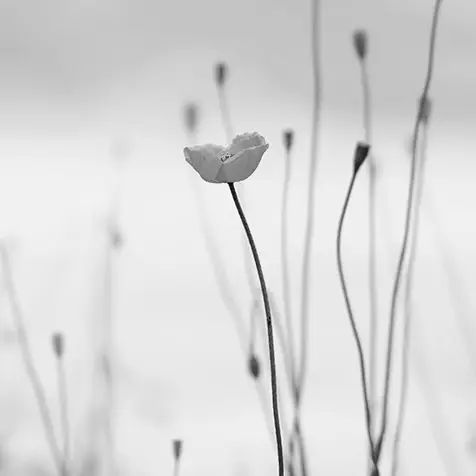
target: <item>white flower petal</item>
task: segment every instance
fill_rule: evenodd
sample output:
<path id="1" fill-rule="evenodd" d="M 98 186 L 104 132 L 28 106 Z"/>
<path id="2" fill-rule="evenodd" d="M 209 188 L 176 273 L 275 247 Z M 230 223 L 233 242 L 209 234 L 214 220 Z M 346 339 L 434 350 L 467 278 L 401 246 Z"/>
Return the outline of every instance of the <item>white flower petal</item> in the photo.
<path id="1" fill-rule="evenodd" d="M 215 183 L 217 182 L 216 178 L 223 164 L 218 157 L 223 154 L 225 148 L 214 144 L 206 144 L 201 146 L 187 147 L 184 150 L 184 155 L 186 160 L 200 175 L 205 181 Z"/>
<path id="2" fill-rule="evenodd" d="M 234 154 L 252 147 L 256 147 L 261 146 L 266 144 L 265 138 L 256 132 L 252 133 L 245 133 L 237 135 L 233 140 L 232 143 L 226 150 L 232 154 Z"/>
<path id="3" fill-rule="evenodd" d="M 255 171 L 259 164 L 263 155 L 270 145 L 265 144 L 260 146 L 250 148 L 239 153 L 234 156 L 225 163 L 216 177 L 216 180 L 220 182 L 239 182 L 246 179 Z"/>

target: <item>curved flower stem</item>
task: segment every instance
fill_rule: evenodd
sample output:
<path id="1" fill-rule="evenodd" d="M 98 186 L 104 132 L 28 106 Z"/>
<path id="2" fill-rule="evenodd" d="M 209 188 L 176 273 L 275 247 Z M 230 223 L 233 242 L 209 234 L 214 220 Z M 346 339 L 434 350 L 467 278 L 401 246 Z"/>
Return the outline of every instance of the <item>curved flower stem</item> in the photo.
<path id="1" fill-rule="evenodd" d="M 339 221 L 337 236 L 337 261 L 340 281 L 345 301 L 346 307 L 352 330 L 354 339 L 357 347 L 360 369 L 361 382 L 365 408 L 366 424 L 371 457 L 376 473 L 371 474 L 378 474 L 378 462 L 375 456 L 372 432 L 372 423 L 367 385 L 367 381 L 363 349 L 353 314 L 347 289 L 343 270 L 341 245 L 344 220 L 350 199 L 357 175 L 355 171 L 353 172 Z"/>
<path id="2" fill-rule="evenodd" d="M 377 460 L 379 460 L 385 436 L 386 436 L 388 409 L 390 390 L 393 350 L 394 334 L 396 311 L 396 306 L 402 273 L 407 251 L 411 223 L 415 190 L 416 161 L 417 147 L 419 135 L 419 126 L 422 121 L 423 113 L 423 105 L 427 100 L 430 86 L 433 75 L 434 58 L 438 20 L 442 0 L 436 0 L 433 14 L 430 38 L 430 44 L 428 65 L 426 77 L 420 104 L 414 128 L 414 132 L 412 138 L 412 156 L 410 177 L 406 210 L 404 234 L 395 277 L 392 294 L 389 326 L 387 344 L 387 352 L 385 374 L 385 382 L 382 413 L 381 426 L 375 448 Z"/>
<path id="3" fill-rule="evenodd" d="M 276 368 L 273 333 L 273 329 L 270 306 L 264 277 L 257 249 L 247 221 L 241 206 L 233 183 L 228 183 L 229 187 L 237 210 L 243 225 L 253 256 L 256 266 L 262 292 L 266 317 L 268 336 L 271 382 L 273 413 L 277 447 L 279 476 L 284 476 L 284 462 L 282 441 L 279 416 Z"/>
<path id="4" fill-rule="evenodd" d="M 46 398 L 44 389 L 37 371 L 34 364 L 29 341 L 22 312 L 13 279 L 8 254 L 3 244 L 1 244 L 0 249 L 6 290 L 9 297 L 23 359 L 23 362 L 28 376 L 32 385 L 35 396 L 43 423 L 43 425 L 50 450 L 59 475 L 63 476 L 63 468 L 61 452 L 55 436 L 53 422 Z"/>

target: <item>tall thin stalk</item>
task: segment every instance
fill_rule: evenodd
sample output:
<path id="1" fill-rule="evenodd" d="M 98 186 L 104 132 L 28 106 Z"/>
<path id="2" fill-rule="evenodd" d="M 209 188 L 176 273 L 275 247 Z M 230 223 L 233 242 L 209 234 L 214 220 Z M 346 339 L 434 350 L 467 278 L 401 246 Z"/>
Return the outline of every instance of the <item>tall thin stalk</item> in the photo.
<path id="1" fill-rule="evenodd" d="M 23 363 L 28 377 L 31 383 L 42 421 L 49 448 L 59 476 L 63 476 L 63 465 L 61 451 L 55 435 L 54 427 L 50 411 L 48 405 L 44 389 L 37 371 L 35 367 L 28 335 L 26 328 L 23 314 L 14 282 L 9 257 L 4 243 L 0 243 L 0 254 L 1 256 L 5 288 L 11 305 L 15 328 L 20 347 Z"/>
<path id="2" fill-rule="evenodd" d="M 281 209 L 281 255 L 282 283 L 284 310 L 287 350 L 285 357 L 287 371 L 289 375 L 288 380 L 293 401 L 294 411 L 296 411 L 298 396 L 296 369 L 296 359 L 292 313 L 292 309 L 289 274 L 287 230 L 288 232 L 288 212 L 289 192 L 291 176 L 291 153 L 294 140 L 294 132 L 291 130 L 286 130 L 283 135 L 284 139 L 285 153 L 285 162 L 283 182 Z M 300 425 L 297 418 L 293 418 L 293 423 L 288 440 L 288 450 L 287 465 L 290 476 L 294 474 L 294 445 L 296 437 L 299 445 L 302 439 L 300 433 Z M 302 475 L 306 476 L 307 472 L 307 466 L 306 455 L 304 450 L 301 446 L 300 450 Z"/>
<path id="3" fill-rule="evenodd" d="M 417 157 L 417 166 L 415 192 L 415 203 L 414 218 L 408 262 L 407 277 L 405 285 L 404 318 L 402 353 L 402 380 L 400 388 L 400 394 L 399 405 L 397 415 L 397 424 L 393 442 L 392 461 L 392 475 L 396 476 L 400 457 L 400 449 L 401 437 L 405 420 L 408 396 L 410 351 L 411 343 L 411 329 L 413 317 L 412 315 L 414 266 L 415 268 L 416 263 L 419 234 L 421 203 L 423 194 L 426 160 L 427 139 L 428 135 L 427 122 L 423 121 L 421 127 L 422 131 L 421 140 L 420 153 Z"/>
<path id="4" fill-rule="evenodd" d="M 363 156 L 364 152 L 357 150 L 354 161 L 354 168 L 348 188 L 338 224 L 336 249 L 337 247 L 337 261 L 339 277 L 347 312 L 358 354 L 362 391 L 364 403 L 366 421 L 366 425 L 369 447 L 370 456 L 373 463 L 373 475 L 377 476 L 379 473 L 378 466 L 378 462 L 375 456 L 372 429 L 372 425 L 369 395 L 367 385 L 367 380 L 365 360 L 363 349 L 353 312 L 347 288 L 342 261 L 342 238 L 344 221 L 352 193 L 359 170 L 368 153 L 368 147 L 365 156 Z M 362 155 L 363 159 L 357 160 L 358 154 Z"/>
<path id="5" fill-rule="evenodd" d="M 63 475 L 68 476 L 70 469 L 69 449 L 70 443 L 70 428 L 68 414 L 68 396 L 66 378 L 66 374 L 64 366 L 64 336 L 60 333 L 55 333 L 52 337 L 52 344 L 56 362 L 56 371 L 58 391 L 58 399 L 60 403 L 60 412 L 63 443 Z"/>
<path id="6" fill-rule="evenodd" d="M 284 476 L 284 461 L 280 422 L 278 404 L 278 393 L 276 369 L 276 364 L 273 333 L 273 326 L 268 295 L 263 272 L 258 253 L 251 231 L 248 224 L 233 183 L 229 183 L 230 192 L 243 225 L 251 250 L 255 263 L 260 283 L 266 316 L 266 320 L 268 336 L 269 357 L 270 363 L 271 387 L 273 414 L 275 429 L 278 463 L 278 476 Z"/>
<path id="7" fill-rule="evenodd" d="M 313 99 L 311 139 L 310 150 L 310 163 L 308 176 L 307 197 L 307 216 L 304 241 L 302 268 L 301 293 L 301 323 L 300 348 L 299 373 L 297 377 L 297 392 L 295 414 L 294 418 L 299 420 L 305 383 L 307 374 L 308 356 L 309 320 L 310 267 L 312 259 L 312 246 L 314 234 L 315 190 L 318 157 L 318 131 L 320 122 L 321 106 L 320 54 L 319 41 L 320 0 L 311 0 L 311 45 L 313 80 Z"/>
<path id="8" fill-rule="evenodd" d="M 369 404 L 371 412 L 372 434 L 374 430 L 375 421 L 374 417 L 376 410 L 377 352 L 378 320 L 377 316 L 378 308 L 376 252 L 376 168 L 375 157 L 370 152 L 367 163 L 369 177 L 368 202 L 369 208 L 368 237 L 368 268 L 369 276 L 368 280 L 369 302 L 369 380 L 368 384 L 369 390 Z M 372 143 L 372 133 L 370 84 L 367 64 L 368 48 L 368 38 L 366 30 L 355 30 L 353 37 L 354 48 L 359 62 L 363 103 L 363 115 L 362 119 L 365 139 L 367 143 Z M 373 464 L 370 458 L 368 472 L 370 473 Z"/>
<path id="9" fill-rule="evenodd" d="M 458 464 L 458 458 L 452 444 L 449 430 L 446 426 L 443 412 L 437 391 L 431 384 L 429 376 L 429 370 L 423 350 L 423 337 L 419 328 L 419 321 L 416 314 L 413 313 L 414 307 L 414 300 L 405 299 L 405 322 L 411 323 L 411 338 L 408 342 L 408 356 L 413 367 L 416 371 L 416 382 L 423 399 L 424 399 L 424 407 L 431 429 L 431 434 L 437 449 L 437 453 L 448 476 L 462 473 L 461 469 Z M 382 231 L 391 235 L 391 222 L 382 224 Z M 400 465 L 396 464 L 396 470 L 400 470 Z M 424 146 L 419 147 L 423 154 Z M 388 214 L 384 214 L 383 217 L 388 217 Z M 392 472 L 394 467 L 392 462 Z M 387 239 L 388 244 L 391 241 Z M 421 142 L 425 143 L 426 139 Z"/>
<path id="10" fill-rule="evenodd" d="M 392 294 L 387 344 L 387 352 L 385 372 L 385 381 L 381 425 L 377 440 L 375 449 L 378 461 L 380 457 L 383 443 L 386 435 L 389 399 L 390 391 L 393 350 L 394 344 L 394 334 L 397 300 L 400 288 L 400 283 L 407 251 L 413 207 L 415 188 L 416 162 L 416 157 L 419 134 L 419 128 L 424 112 L 420 105 L 415 123 L 412 139 L 412 158 L 405 219 L 404 234 L 396 272 Z M 427 100 L 433 74 L 437 29 L 440 9 L 443 0 L 436 0 L 433 15 L 430 39 L 430 46 L 427 72 L 420 104 L 423 105 Z"/>

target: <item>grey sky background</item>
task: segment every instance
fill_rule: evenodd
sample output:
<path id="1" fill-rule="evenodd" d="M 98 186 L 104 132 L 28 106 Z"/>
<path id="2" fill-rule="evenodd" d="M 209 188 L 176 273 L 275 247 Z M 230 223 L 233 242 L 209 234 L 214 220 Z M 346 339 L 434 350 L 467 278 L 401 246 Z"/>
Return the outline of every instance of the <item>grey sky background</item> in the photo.
<path id="1" fill-rule="evenodd" d="M 106 220 L 112 186 L 111 144 L 119 137 L 129 144 L 131 154 L 124 165 L 120 222 L 126 239 L 117 264 L 116 304 L 119 390 L 118 451 L 125 474 L 167 474 L 172 471 L 170 438 L 181 435 L 185 440 L 182 474 L 275 474 L 275 458 L 253 384 L 248 377 L 233 324 L 219 298 L 200 227 L 195 191 L 203 195 L 236 295 L 243 303 L 243 318 L 247 327 L 250 298 L 244 274 L 241 225 L 226 187 L 203 183 L 184 161 L 182 150 L 190 142 L 181 125 L 183 104 L 195 100 L 200 107 L 199 142 L 225 143 L 212 71 L 215 61 L 225 60 L 231 69 L 227 90 L 235 133 L 258 130 L 271 144 L 255 174 L 246 183 L 247 214 L 259 248 L 268 285 L 279 299 L 281 289 L 279 253 L 280 202 L 284 159 L 280 132 L 289 126 L 296 130 L 291 196 L 290 249 L 294 312 L 298 316 L 311 110 L 310 2 L 301 0 L 217 1 L 84 0 L 77 2 L 0 0 L 0 234 L 9 240 L 15 278 L 31 336 L 35 358 L 53 408 L 57 409 L 54 364 L 48 345 L 51 331 L 65 331 L 75 454 L 79 459 L 87 449 L 87 407 L 91 390 L 91 339 L 101 315 Z M 323 0 L 321 18 L 323 105 L 320 129 L 315 236 L 312 271 L 310 379 L 304 414 L 312 474 L 346 475 L 365 466 L 365 431 L 356 353 L 338 283 L 335 253 L 337 219 L 350 175 L 354 144 L 362 137 L 360 72 L 351 46 L 351 31 L 362 26 L 370 32 L 369 61 L 373 101 L 374 151 L 379 163 L 379 310 L 383 329 L 388 318 L 391 287 L 401 237 L 409 168 L 406 149 L 424 79 L 433 2 L 428 0 L 374 1 Z M 465 350 L 464 336 L 474 340 L 475 326 L 462 332 L 455 310 L 474 318 L 475 306 L 471 293 L 476 277 L 476 227 L 473 220 L 475 199 L 476 51 L 476 5 L 471 0 L 455 0 L 443 4 L 431 97 L 435 104 L 429 139 L 429 156 L 416 278 L 416 325 L 409 415 L 402 462 L 405 474 L 446 474 L 433 440 L 427 410 L 438 401 L 448 434 L 445 445 L 456 460 L 454 474 L 470 474 L 475 468 L 466 448 L 475 416 L 475 374 Z M 1 434 L 14 475 L 34 464 L 51 465 L 34 401 L 16 349 L 7 342 L 2 345 Z M 345 228 L 344 259 L 351 296 L 364 340 L 367 332 L 367 176 L 360 174 Z M 451 295 L 441 253 L 449 256 L 459 296 Z M 12 329 L 8 301 L 3 291 L 0 297 L 0 321 L 3 328 Z"/>

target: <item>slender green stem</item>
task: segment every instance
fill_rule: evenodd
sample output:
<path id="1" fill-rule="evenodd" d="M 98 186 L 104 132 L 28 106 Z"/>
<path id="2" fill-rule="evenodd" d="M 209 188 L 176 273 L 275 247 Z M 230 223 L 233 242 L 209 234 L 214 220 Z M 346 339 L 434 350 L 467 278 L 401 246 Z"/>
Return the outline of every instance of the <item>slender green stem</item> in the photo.
<path id="1" fill-rule="evenodd" d="M 270 366 L 272 402 L 273 410 L 278 460 L 278 476 L 284 476 L 284 462 L 282 441 L 279 416 L 276 365 L 273 334 L 273 327 L 270 307 L 267 290 L 265 282 L 262 268 L 256 246 L 237 194 L 233 183 L 229 183 L 230 192 L 243 225 L 252 253 L 255 263 L 262 291 L 267 325 Z"/>
<path id="2" fill-rule="evenodd" d="M 63 468 L 61 452 L 55 435 L 53 423 L 42 383 L 35 368 L 28 336 L 21 307 L 13 279 L 8 254 L 3 244 L 0 244 L 0 250 L 2 261 L 5 286 L 11 305 L 17 334 L 27 375 L 31 382 L 42 420 L 45 433 L 51 453 L 59 475 L 63 476 Z"/>
<path id="3" fill-rule="evenodd" d="M 360 373 L 363 397 L 364 401 L 367 432 L 371 458 L 378 475 L 378 462 L 375 457 L 373 439 L 372 433 L 370 405 L 368 392 L 364 353 L 354 317 L 347 289 L 342 262 L 342 233 L 344 220 L 354 185 L 358 174 L 354 171 L 352 175 L 340 217 L 337 234 L 337 260 L 339 276 L 348 315 L 357 349 L 360 368 Z"/>
<path id="4" fill-rule="evenodd" d="M 402 273 L 407 251 L 412 216 L 415 187 L 416 163 L 416 157 L 419 132 L 419 126 L 422 120 L 422 116 L 424 112 L 422 106 L 427 100 L 433 74 L 437 27 L 442 0 L 436 0 L 433 15 L 430 39 L 430 44 L 428 66 L 425 82 L 412 137 L 412 158 L 405 219 L 404 234 L 396 272 L 392 294 L 388 335 L 387 344 L 387 352 L 385 372 L 385 381 L 382 414 L 381 427 L 376 444 L 375 452 L 379 461 L 387 427 L 388 407 L 389 401 L 391 378 L 395 321 L 396 315 L 396 307 Z"/>

